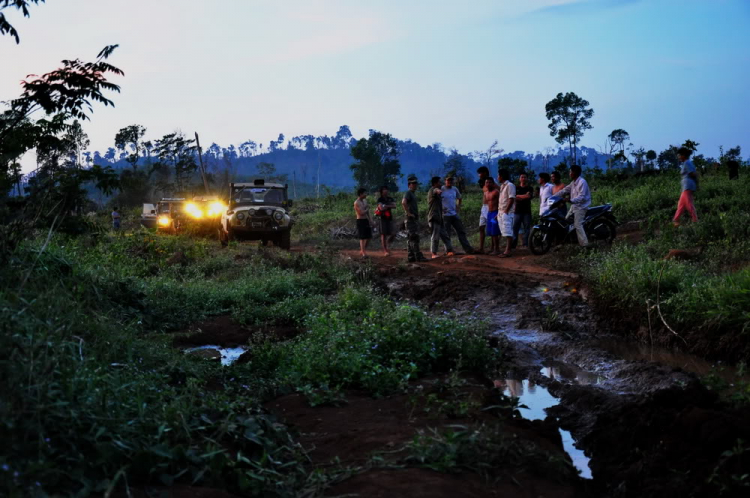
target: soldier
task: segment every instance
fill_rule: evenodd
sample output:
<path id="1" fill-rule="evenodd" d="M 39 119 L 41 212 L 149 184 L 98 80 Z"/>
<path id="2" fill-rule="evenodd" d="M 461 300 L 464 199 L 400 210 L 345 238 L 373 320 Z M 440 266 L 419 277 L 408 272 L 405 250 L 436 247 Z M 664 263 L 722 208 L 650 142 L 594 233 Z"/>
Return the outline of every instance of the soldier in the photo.
<path id="1" fill-rule="evenodd" d="M 419 230 L 418 202 L 415 192 L 420 184 L 415 176 L 408 177 L 408 189 L 402 200 L 402 207 L 406 215 L 405 223 L 408 236 L 408 262 L 423 262 L 427 261 L 419 247 L 420 241 Z"/>

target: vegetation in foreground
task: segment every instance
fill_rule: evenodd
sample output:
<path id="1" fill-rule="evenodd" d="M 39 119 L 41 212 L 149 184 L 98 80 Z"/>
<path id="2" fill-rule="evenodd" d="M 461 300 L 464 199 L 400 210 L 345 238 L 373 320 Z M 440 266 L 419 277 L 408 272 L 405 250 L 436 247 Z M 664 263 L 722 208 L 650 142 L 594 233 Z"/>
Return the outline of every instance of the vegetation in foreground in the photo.
<path id="1" fill-rule="evenodd" d="M 344 389 L 355 388 L 379 396 L 402 391 L 411 379 L 457 367 L 480 372 L 495 365 L 497 352 L 487 346 L 482 325 L 429 315 L 417 307 L 396 303 L 370 289 L 366 270 L 355 271 L 337 264 L 331 257 L 309 254 L 292 255 L 240 245 L 217 251 L 214 241 L 158 236 L 144 231 L 126 234 L 93 233 L 82 237 L 55 236 L 45 248 L 42 240 L 30 240 L 18 247 L 2 270 L 3 289 L 0 298 L 0 370 L 8 388 L 0 403 L 0 434 L 6 448 L 0 459 L 1 493 L 5 496 L 93 495 L 151 485 L 191 484 L 217 487 L 252 496 L 297 496 L 317 493 L 336 473 L 314 470 L 288 430 L 260 407 L 262 401 L 286 392 L 300 391 L 313 403 L 341 397 Z M 249 363 L 224 367 L 188 356 L 171 346 L 171 336 L 160 332 L 179 330 L 191 322 L 215 314 L 228 314 L 245 324 L 292 323 L 307 331 L 292 341 L 276 343 L 258 338 Z M 180 252 L 180 263 L 170 264 Z"/>

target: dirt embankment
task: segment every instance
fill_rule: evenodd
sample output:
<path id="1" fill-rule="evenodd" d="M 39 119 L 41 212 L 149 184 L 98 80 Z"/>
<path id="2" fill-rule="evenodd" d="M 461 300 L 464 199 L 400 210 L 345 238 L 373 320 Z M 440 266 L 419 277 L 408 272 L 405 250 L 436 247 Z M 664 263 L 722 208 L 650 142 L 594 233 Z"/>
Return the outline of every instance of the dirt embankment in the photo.
<path id="1" fill-rule="evenodd" d="M 607 344 L 623 341 L 602 329 L 575 276 L 543 268 L 532 258 L 499 259 L 486 256 L 442 258 L 418 265 L 395 264 L 387 258 L 374 258 L 381 284 L 396 297 L 415 300 L 435 310 L 449 310 L 486 318 L 497 327 L 496 337 L 505 342 L 509 357 L 508 378 L 532 380 L 560 399 L 558 404 L 547 411 L 549 421 L 571 431 L 589 458 L 593 476 L 589 491 L 595 496 L 740 496 L 748 463 L 743 443 L 750 435 L 750 410 L 725 403 L 705 388 L 691 371 L 701 359 L 651 349 L 651 355 L 621 355 Z"/>

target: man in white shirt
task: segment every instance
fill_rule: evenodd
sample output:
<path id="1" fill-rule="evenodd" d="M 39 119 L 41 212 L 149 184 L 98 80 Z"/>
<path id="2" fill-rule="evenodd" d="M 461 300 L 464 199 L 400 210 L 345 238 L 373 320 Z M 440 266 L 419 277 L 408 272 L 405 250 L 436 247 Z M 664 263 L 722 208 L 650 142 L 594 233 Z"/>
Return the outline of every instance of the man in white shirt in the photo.
<path id="1" fill-rule="evenodd" d="M 581 175 L 581 166 L 573 164 L 570 169 L 570 173 L 571 183 L 561 190 L 557 195 L 562 196 L 569 195 L 569 201 L 572 205 L 570 210 L 567 215 L 567 219 L 573 217 L 575 227 L 580 246 L 584 247 L 588 246 L 588 240 L 583 225 L 584 220 L 588 209 L 591 203 L 591 194 L 587 183 Z"/>
<path id="2" fill-rule="evenodd" d="M 548 201 L 549 197 L 553 195 L 552 192 L 553 186 L 550 182 L 550 176 L 547 172 L 543 172 L 539 174 L 538 180 L 540 187 L 540 209 L 539 213 L 540 217 L 545 215 L 549 212 Z"/>
<path id="3" fill-rule="evenodd" d="M 500 227 L 501 234 L 506 240 L 506 245 L 505 252 L 499 255 L 501 257 L 510 257 L 513 237 L 513 232 L 516 190 L 515 185 L 509 181 L 510 177 L 508 170 L 501 168 L 498 172 L 498 181 L 500 190 L 497 219 Z"/>

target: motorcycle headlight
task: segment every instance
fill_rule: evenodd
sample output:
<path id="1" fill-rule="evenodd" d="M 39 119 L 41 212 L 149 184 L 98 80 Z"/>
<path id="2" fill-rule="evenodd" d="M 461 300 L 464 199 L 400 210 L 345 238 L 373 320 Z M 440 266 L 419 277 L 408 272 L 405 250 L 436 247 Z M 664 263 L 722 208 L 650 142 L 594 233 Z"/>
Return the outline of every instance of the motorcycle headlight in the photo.
<path id="1" fill-rule="evenodd" d="M 283 213 L 280 211 L 276 211 L 273 216 L 275 220 L 280 221 L 283 219 Z"/>
<path id="2" fill-rule="evenodd" d="M 237 220 L 239 220 L 241 221 L 245 219 L 245 214 L 241 212 L 237 214 Z"/>

